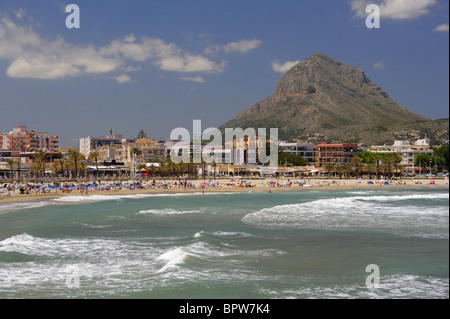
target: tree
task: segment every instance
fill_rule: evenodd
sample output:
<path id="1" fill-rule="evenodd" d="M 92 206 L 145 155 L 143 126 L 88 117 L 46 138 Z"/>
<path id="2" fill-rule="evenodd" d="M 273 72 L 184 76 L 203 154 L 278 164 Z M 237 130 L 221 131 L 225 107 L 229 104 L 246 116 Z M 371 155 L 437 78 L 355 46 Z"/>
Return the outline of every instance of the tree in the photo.
<path id="1" fill-rule="evenodd" d="M 397 165 L 396 166 L 396 170 L 400 172 L 400 176 L 404 175 L 403 174 L 404 169 L 405 171 L 406 166 L 404 165 L 399 164 Z"/>
<path id="2" fill-rule="evenodd" d="M 369 179 L 372 179 L 374 173 L 375 174 L 377 170 L 376 164 L 375 166 L 375 163 L 369 163 L 365 165 L 365 168 L 366 170 L 369 174 Z"/>
<path id="3" fill-rule="evenodd" d="M 75 177 L 78 177 L 79 171 L 79 163 L 86 158 L 85 157 L 82 153 L 81 153 L 78 151 L 69 151 L 68 157 L 71 162 L 72 162 L 75 173 Z"/>
<path id="4" fill-rule="evenodd" d="M 350 175 L 351 171 L 352 173 L 352 166 L 350 164 L 346 163 L 347 164 L 342 164 L 342 169 L 347 179 L 348 177 L 349 179 Z"/>
<path id="5" fill-rule="evenodd" d="M 30 168 L 30 170 L 31 170 L 39 176 L 43 176 L 46 174 L 45 173 L 46 153 L 42 150 L 40 150 L 34 154 L 33 159 L 33 163 Z"/>
<path id="6" fill-rule="evenodd" d="M 352 156 L 351 162 L 355 167 L 355 175 L 357 179 L 359 175 L 359 168 L 361 167 L 362 163 L 363 162 L 361 157 L 357 156 L 353 157 Z"/>
<path id="7" fill-rule="evenodd" d="M 279 165 L 285 165 L 286 163 L 291 164 L 294 166 L 308 166 L 309 164 L 310 163 L 303 158 L 303 157 L 290 153 L 279 153 L 278 158 Z"/>
<path id="8" fill-rule="evenodd" d="M 100 153 L 98 151 L 94 151 L 89 154 L 89 160 L 91 160 L 95 162 L 96 168 L 96 176 L 98 180 L 98 161 L 100 157 Z"/>
<path id="9" fill-rule="evenodd" d="M 325 165 L 324 167 L 327 171 L 328 172 L 328 176 L 331 177 L 331 173 L 334 172 L 335 172 L 335 166 L 330 164 Z"/>
<path id="10" fill-rule="evenodd" d="M 140 139 L 149 138 L 147 134 L 142 128 L 141 130 L 139 130 L 137 135 L 136 138 L 136 139 Z"/>
<path id="11" fill-rule="evenodd" d="M 21 177 L 21 163 L 20 159 L 17 159 L 16 162 L 17 170 L 17 174 L 19 181 Z"/>
<path id="12" fill-rule="evenodd" d="M 216 172 L 217 164 L 215 160 L 212 162 L 212 165 L 214 169 L 214 179 L 216 179 Z"/>
<path id="13" fill-rule="evenodd" d="M 361 158 L 362 163 L 366 164 L 373 163 L 375 162 L 374 157 L 376 153 L 369 151 L 363 151 L 358 154 L 359 159 L 360 158 Z"/>
<path id="14" fill-rule="evenodd" d="M 380 179 L 379 171 L 380 165 L 382 163 L 380 163 L 383 159 L 383 155 L 379 153 L 373 153 L 372 157 L 375 164 L 376 170 L 376 176 L 377 180 Z"/>
<path id="15" fill-rule="evenodd" d="M 10 170 L 10 177 L 12 180 L 14 171 L 15 164 L 15 160 L 11 159 L 7 159 L 6 162 L 7 165 Z"/>
<path id="16" fill-rule="evenodd" d="M 335 165 L 335 170 L 338 175 L 339 175 L 339 179 L 342 179 L 342 176 L 345 172 L 346 168 L 341 164 L 337 164 L 339 165 Z"/>
<path id="17" fill-rule="evenodd" d="M 414 159 L 414 164 L 422 170 L 420 171 L 426 170 L 430 162 L 432 162 L 432 156 L 428 154 L 417 154 Z"/>
<path id="18" fill-rule="evenodd" d="M 436 157 L 440 158 L 443 163 L 442 167 L 444 167 L 448 172 L 450 163 L 449 162 L 449 145 L 443 145 L 438 148 L 434 149 L 434 153 Z"/>
<path id="19" fill-rule="evenodd" d="M 395 170 L 397 173 L 400 168 L 400 164 L 402 160 L 402 155 L 399 153 L 393 153 L 392 152 L 391 159 L 395 168 Z M 400 176 L 401 176 L 404 168 L 404 166 L 401 170 Z"/>
<path id="20" fill-rule="evenodd" d="M 64 156 L 58 161 L 53 163 L 53 164 L 52 168 L 55 174 L 61 173 L 64 178 L 66 175 L 66 169 L 68 169 L 68 165 L 69 163 L 66 156 Z"/>
<path id="21" fill-rule="evenodd" d="M 397 165 L 401 160 L 401 156 L 397 153 L 387 153 L 382 156 L 382 161 L 384 165 L 385 171 L 387 171 L 387 176 L 388 174 L 389 179 L 392 178 L 392 173 L 394 165 Z"/>

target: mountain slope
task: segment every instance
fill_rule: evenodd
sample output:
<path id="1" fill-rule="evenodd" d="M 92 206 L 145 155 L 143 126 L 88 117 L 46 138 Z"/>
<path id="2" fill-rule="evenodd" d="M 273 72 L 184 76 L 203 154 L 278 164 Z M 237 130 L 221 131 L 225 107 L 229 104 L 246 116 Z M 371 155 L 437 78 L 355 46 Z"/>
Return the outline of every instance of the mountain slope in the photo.
<path id="1" fill-rule="evenodd" d="M 434 121 L 408 110 L 397 103 L 383 90 L 366 76 L 362 70 L 340 62 L 320 53 L 314 53 L 310 57 L 296 65 L 283 75 L 276 87 L 275 94 L 266 98 L 239 114 L 233 119 L 222 125 L 220 129 L 240 127 L 244 128 L 275 127 L 279 128 L 279 136 L 283 139 L 318 142 L 323 141 L 358 142 L 369 145 L 373 144 L 388 143 L 403 136 L 413 138 L 422 137 L 425 133 L 448 138 L 448 120 Z"/>

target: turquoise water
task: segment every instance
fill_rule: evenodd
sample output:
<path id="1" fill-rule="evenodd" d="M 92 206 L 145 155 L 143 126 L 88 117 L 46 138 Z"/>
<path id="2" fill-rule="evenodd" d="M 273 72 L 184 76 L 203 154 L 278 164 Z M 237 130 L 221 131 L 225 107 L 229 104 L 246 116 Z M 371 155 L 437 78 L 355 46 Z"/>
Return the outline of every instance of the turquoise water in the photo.
<path id="1" fill-rule="evenodd" d="M 227 194 L 99 196 L 66 198 L 46 202 L 0 205 L 0 298 L 372 298 L 449 298 L 449 190 L 417 190 L 342 191 L 324 192 L 313 191 L 294 193 L 245 193 Z M 380 269 L 379 288 L 369 289 L 366 285 L 366 267 L 375 263 Z"/>

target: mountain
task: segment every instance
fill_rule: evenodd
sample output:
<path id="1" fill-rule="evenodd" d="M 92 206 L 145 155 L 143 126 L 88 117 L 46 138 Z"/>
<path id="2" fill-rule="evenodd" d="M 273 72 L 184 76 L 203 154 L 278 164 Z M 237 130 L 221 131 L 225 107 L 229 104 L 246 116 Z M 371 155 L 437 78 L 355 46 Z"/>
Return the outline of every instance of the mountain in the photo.
<path id="1" fill-rule="evenodd" d="M 323 141 L 338 142 L 353 142 L 374 145 L 390 143 L 397 139 L 415 139 L 427 136 L 437 143 L 448 140 L 449 124 L 448 119 L 432 120 L 410 111 L 396 102 L 382 89 L 367 77 L 363 70 L 344 64 L 322 53 L 315 53 L 292 68 L 282 76 L 275 89 L 275 94 L 256 103 L 251 107 L 243 111 L 233 119 L 222 125 L 219 129 L 230 128 L 263 128 L 278 127 L 280 139 L 315 143 Z"/>

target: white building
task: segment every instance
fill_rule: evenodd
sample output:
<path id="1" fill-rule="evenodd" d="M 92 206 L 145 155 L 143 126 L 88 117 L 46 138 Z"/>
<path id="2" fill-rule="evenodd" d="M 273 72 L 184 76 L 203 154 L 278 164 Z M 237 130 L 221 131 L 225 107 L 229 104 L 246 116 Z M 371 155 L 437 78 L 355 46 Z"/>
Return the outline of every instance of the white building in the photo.
<path id="1" fill-rule="evenodd" d="M 383 154 L 390 153 L 397 153 L 401 154 L 402 158 L 400 165 L 404 165 L 406 170 L 413 171 L 415 168 L 414 159 L 417 154 L 428 154 L 433 156 L 434 152 L 431 148 L 430 144 L 430 140 L 425 138 L 418 140 L 412 146 L 409 141 L 395 141 L 392 146 L 382 145 L 384 146 L 372 146 L 370 149 L 371 151 Z"/>
<path id="2" fill-rule="evenodd" d="M 279 141 L 279 147 L 283 153 L 293 154 L 299 156 L 300 156 L 313 165 L 315 161 L 315 155 L 314 144 L 310 143 L 289 143 L 285 141 L 281 141 L 280 143 Z"/>

